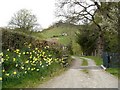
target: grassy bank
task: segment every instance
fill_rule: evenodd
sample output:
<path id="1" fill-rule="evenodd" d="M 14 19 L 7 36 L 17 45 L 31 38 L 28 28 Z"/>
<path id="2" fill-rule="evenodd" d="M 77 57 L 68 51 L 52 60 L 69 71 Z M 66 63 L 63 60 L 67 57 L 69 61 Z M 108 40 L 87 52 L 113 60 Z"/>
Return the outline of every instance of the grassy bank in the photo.
<path id="1" fill-rule="evenodd" d="M 48 70 L 48 73 L 49 71 L 48 69 L 45 73 L 46 73 L 44 76 L 43 75 L 42 77 L 40 73 L 33 72 L 29 74 L 24 75 L 24 77 L 17 79 L 19 80 L 14 79 L 10 80 L 12 82 L 8 83 L 10 82 L 6 83 L 3 83 L 3 88 L 36 88 L 41 84 L 53 78 L 54 77 L 59 75 L 63 73 L 66 69 L 64 68 L 59 68 L 58 70 L 51 73 L 52 74 L 47 73 Z"/>
<path id="2" fill-rule="evenodd" d="M 115 76 L 120 78 L 120 72 L 119 74 L 120 69 L 118 68 L 107 68 L 106 71 L 111 74 Z M 96 65 L 100 66 L 101 65 L 103 64 L 102 58 L 94 56 L 86 56 L 86 58 L 89 58 L 95 61 Z"/>
<path id="3" fill-rule="evenodd" d="M 86 56 L 86 58 L 89 58 L 95 61 L 96 65 L 102 65 L 103 63 L 103 62 L 102 58 L 101 58 L 97 56 Z"/>
<path id="4" fill-rule="evenodd" d="M 62 71 L 60 70 L 64 70 L 63 64 L 64 60 L 59 58 L 56 58 L 56 57 L 55 53 L 53 56 L 54 51 L 48 50 L 48 47 L 46 50 L 42 49 L 42 51 L 37 50 L 37 47 L 36 50 L 32 49 L 28 51 L 24 50 L 25 51 L 21 50 L 18 49 L 13 51 L 8 49 L 8 50 L 3 52 L 3 56 L 1 52 L 2 57 L 2 70 L 3 68 L 2 72 L 3 84 L 3 88 L 18 88 L 35 87 L 38 82 L 41 83 L 44 81 L 57 74 L 60 74 L 58 73 Z M 23 48 L 26 49 L 28 48 Z M 48 53 L 49 52 L 51 53 Z"/>
<path id="5" fill-rule="evenodd" d="M 12 32 L 4 31 L 2 36 L 3 46 L 2 45 L 3 50 L 4 51 L 0 52 L 0 57 L 2 57 L 0 64 L 2 64 L 2 76 L 0 76 L 0 81 L 2 81 L 3 86 L 1 87 L 6 88 L 27 88 L 36 87 L 38 83 L 39 84 L 42 83 L 57 75 L 58 75 L 64 71 L 71 61 L 71 60 L 69 57 L 69 53 L 67 47 L 64 52 L 64 54 L 61 52 L 63 52 L 62 45 L 56 44 L 58 43 L 54 44 L 54 45 L 49 42 L 39 40 L 39 39 L 27 36 L 23 34 L 15 32 Z M 68 58 L 66 59 L 65 60 L 63 55 L 67 55 L 66 54 L 68 55 Z"/>
<path id="6" fill-rule="evenodd" d="M 120 69 L 120 68 L 107 68 L 106 71 L 115 76 L 119 78 L 120 80 L 120 71 L 119 73 Z"/>

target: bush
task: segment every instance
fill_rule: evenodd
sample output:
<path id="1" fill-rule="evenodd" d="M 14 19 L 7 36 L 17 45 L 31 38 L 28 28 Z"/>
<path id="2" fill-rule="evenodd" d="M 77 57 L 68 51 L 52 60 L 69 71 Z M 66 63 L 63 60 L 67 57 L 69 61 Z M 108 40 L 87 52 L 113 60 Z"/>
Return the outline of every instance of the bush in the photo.
<path id="1" fill-rule="evenodd" d="M 54 44 L 50 42 L 43 40 L 38 40 L 32 37 L 29 37 L 18 33 L 6 31 L 7 30 L 3 31 L 2 38 L 3 52 L 0 53 L 0 57 L 2 57 L 1 61 L 2 67 L 2 69 L 3 87 L 7 87 L 12 83 L 14 82 L 14 85 L 9 86 L 12 87 L 14 87 L 16 81 L 19 81 L 16 83 L 20 84 L 26 78 L 34 76 L 35 74 L 39 76 L 41 78 L 50 75 L 54 72 L 69 65 L 70 63 L 70 59 L 68 59 L 68 58 L 64 60 L 63 58 L 65 53 L 61 53 L 63 52 L 63 46 L 59 44 L 55 43 Z M 67 47 L 66 49 L 67 55 L 68 55 Z"/>

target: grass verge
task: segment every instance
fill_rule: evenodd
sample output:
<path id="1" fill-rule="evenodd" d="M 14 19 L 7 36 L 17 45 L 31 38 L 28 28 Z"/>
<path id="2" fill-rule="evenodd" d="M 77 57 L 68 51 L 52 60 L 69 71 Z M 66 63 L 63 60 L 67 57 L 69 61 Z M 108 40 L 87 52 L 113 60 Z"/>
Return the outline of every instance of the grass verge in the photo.
<path id="1" fill-rule="evenodd" d="M 120 72 L 119 74 L 120 68 L 107 68 L 106 71 L 113 75 L 118 77 L 120 80 Z"/>
<path id="2" fill-rule="evenodd" d="M 88 63 L 86 59 L 82 59 L 82 63 L 81 66 L 88 66 Z M 87 74 L 90 72 L 86 69 L 84 69 L 82 70 L 81 71 Z"/>
<path id="3" fill-rule="evenodd" d="M 89 74 L 89 71 L 86 69 L 85 69 L 81 70 L 81 71 L 87 74 Z"/>
<path id="4" fill-rule="evenodd" d="M 98 66 L 103 64 L 103 62 L 102 58 L 101 58 L 97 56 L 86 56 L 86 58 L 89 58 L 95 61 L 96 65 L 98 65 Z"/>
<path id="5" fill-rule="evenodd" d="M 120 72 L 119 74 L 120 68 L 107 68 L 106 71 L 107 72 L 113 75 L 118 77 L 119 79 L 120 77 Z M 102 58 L 94 56 L 86 56 L 86 58 L 89 58 L 95 61 L 96 65 L 100 66 L 101 64 L 102 66 L 103 62 Z"/>
<path id="6" fill-rule="evenodd" d="M 82 62 L 81 66 L 88 66 L 88 64 L 87 60 L 83 59 L 82 58 Z"/>

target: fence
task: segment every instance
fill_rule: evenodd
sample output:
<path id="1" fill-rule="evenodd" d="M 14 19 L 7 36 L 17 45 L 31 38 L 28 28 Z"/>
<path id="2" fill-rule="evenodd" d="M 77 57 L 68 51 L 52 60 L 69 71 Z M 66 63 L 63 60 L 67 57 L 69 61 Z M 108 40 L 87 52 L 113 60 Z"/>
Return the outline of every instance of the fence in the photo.
<path id="1" fill-rule="evenodd" d="M 104 52 L 102 56 L 103 60 L 103 64 L 106 68 L 110 68 L 108 67 L 112 68 L 116 68 L 120 67 L 120 62 L 119 64 L 120 60 L 120 54 L 118 53 Z"/>

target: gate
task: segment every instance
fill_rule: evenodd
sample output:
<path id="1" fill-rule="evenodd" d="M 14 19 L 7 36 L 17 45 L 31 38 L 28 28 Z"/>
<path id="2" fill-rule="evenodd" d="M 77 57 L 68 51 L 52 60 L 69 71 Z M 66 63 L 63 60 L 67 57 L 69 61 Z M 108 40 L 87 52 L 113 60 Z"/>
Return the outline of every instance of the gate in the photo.
<path id="1" fill-rule="evenodd" d="M 120 54 L 118 53 L 104 52 L 102 56 L 103 60 L 103 66 L 107 67 L 105 68 L 110 68 L 108 67 L 112 68 L 116 68 L 120 67 L 120 62 L 119 64 L 120 60 Z"/>

